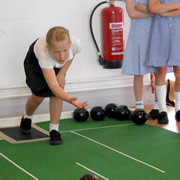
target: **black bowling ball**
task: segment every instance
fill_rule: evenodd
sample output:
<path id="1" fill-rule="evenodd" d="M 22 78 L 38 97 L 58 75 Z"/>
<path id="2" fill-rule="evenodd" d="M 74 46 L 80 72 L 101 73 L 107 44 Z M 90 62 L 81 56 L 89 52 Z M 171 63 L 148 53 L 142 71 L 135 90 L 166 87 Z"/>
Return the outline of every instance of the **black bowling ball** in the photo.
<path id="1" fill-rule="evenodd" d="M 146 121 L 148 117 L 147 113 L 142 109 L 137 109 L 133 111 L 131 118 L 133 122 L 137 125 L 143 125 Z"/>
<path id="2" fill-rule="evenodd" d="M 104 120 L 105 116 L 105 110 L 100 106 L 96 106 L 92 108 L 90 112 L 90 115 L 92 119 L 96 121 L 100 121 Z"/>
<path id="3" fill-rule="evenodd" d="M 121 121 L 126 120 L 130 120 L 130 117 L 131 113 L 128 107 L 124 105 L 120 105 L 122 106 L 117 106 L 115 109 L 115 115 L 116 119 L 120 120 Z"/>
<path id="4" fill-rule="evenodd" d="M 78 122 L 83 122 L 87 121 L 88 117 L 89 117 L 89 113 L 87 109 L 85 108 L 76 108 L 73 113 L 73 118 Z"/>
<path id="5" fill-rule="evenodd" d="M 87 174 L 83 175 L 80 179 L 81 180 L 99 180 L 99 179 L 96 175 L 92 174 Z"/>
<path id="6" fill-rule="evenodd" d="M 108 103 L 105 107 L 105 113 L 107 117 L 111 118 L 115 118 L 115 109 L 117 106 L 117 104 L 111 103 L 109 105 Z"/>

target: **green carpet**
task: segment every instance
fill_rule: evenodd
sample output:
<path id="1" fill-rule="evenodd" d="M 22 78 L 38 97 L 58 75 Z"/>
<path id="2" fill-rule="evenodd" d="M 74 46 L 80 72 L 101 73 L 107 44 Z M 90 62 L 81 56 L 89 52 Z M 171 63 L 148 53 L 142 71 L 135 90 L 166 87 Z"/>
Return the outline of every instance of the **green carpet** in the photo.
<path id="1" fill-rule="evenodd" d="M 84 174 L 94 171 L 98 174 L 100 179 L 119 180 L 180 180 L 180 174 L 179 168 L 180 160 L 180 135 L 160 128 L 147 125 L 138 126 L 133 124 L 131 121 L 119 121 L 107 118 L 103 121 L 99 122 L 95 122 L 90 119 L 86 122 L 82 123 L 77 123 L 72 119 L 62 120 L 60 126 L 60 131 L 62 132 L 63 144 L 59 146 L 50 146 L 48 140 L 36 142 L 19 144 L 10 144 L 2 140 L 0 142 L 0 179 L 7 180 L 26 180 L 31 179 L 54 180 L 78 180 Z M 4 155 L 25 170 L 28 171 L 31 175 L 27 174 L 19 168 L 15 166 L 2 156 Z M 49 122 L 36 124 L 39 126 L 47 130 L 48 130 Z"/>

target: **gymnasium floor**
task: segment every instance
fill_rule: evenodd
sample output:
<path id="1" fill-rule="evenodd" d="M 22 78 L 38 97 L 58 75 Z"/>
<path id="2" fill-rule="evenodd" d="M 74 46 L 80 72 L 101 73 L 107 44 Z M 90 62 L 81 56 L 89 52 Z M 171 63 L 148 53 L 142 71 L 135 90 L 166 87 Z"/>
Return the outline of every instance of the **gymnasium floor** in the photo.
<path id="1" fill-rule="evenodd" d="M 29 180 L 33 179 L 50 180 L 78 180 L 83 175 L 89 173 L 93 173 L 97 175 L 100 180 L 173 180 L 180 180 L 180 174 L 179 168 L 180 160 L 180 134 L 155 126 L 156 121 L 149 121 L 145 125 L 139 126 L 135 125 L 130 121 L 120 121 L 113 119 L 106 118 L 103 122 L 95 122 L 89 118 L 87 122 L 82 123 L 78 123 L 71 119 L 62 120 L 60 128 L 63 139 L 63 144 L 59 146 L 50 146 L 48 140 L 16 144 L 11 144 L 3 140 L 0 141 L 0 179 L 5 180 Z M 36 124 L 47 131 L 48 129 L 49 122 Z M 175 122 L 172 116 L 171 121 Z M 155 122 L 153 126 L 148 124 L 152 124 Z"/>

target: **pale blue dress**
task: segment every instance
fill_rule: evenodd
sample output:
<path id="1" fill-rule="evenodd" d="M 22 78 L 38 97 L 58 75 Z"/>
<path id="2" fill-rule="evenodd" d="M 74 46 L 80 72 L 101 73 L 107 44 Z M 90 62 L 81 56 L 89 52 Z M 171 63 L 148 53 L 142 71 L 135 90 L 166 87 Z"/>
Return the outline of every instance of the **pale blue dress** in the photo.
<path id="1" fill-rule="evenodd" d="M 155 68 L 145 66 L 145 64 L 147 60 L 147 56 L 149 48 L 149 42 L 151 30 L 152 21 L 152 17 L 147 17 L 149 18 L 137 19 L 131 19 L 131 24 L 129 33 L 123 61 L 122 69 L 122 73 L 124 74 L 131 75 L 144 75 L 147 73 L 151 72 L 155 72 Z M 136 5 L 137 2 L 140 2 L 148 6 L 149 0 L 133 0 L 134 5 Z"/>
<path id="2" fill-rule="evenodd" d="M 148 66 L 152 66 L 159 67 L 168 65 L 169 66 L 180 66 L 180 17 L 164 17 L 157 15 L 156 15 L 153 20 L 152 27 L 152 35 L 150 43 L 149 55 L 147 63 Z M 171 3 L 180 2 L 180 0 L 160 0 L 161 3 Z"/>

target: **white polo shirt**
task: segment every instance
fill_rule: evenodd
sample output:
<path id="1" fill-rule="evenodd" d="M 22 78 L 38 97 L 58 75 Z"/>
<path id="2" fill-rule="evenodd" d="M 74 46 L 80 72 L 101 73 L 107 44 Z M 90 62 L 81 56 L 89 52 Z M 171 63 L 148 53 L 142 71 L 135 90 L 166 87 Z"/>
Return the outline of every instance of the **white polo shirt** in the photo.
<path id="1" fill-rule="evenodd" d="M 71 47 L 69 51 L 69 56 L 65 61 L 63 64 L 58 63 L 55 59 L 53 59 L 49 53 L 47 48 L 46 45 L 46 37 L 39 38 L 35 44 L 34 47 L 34 51 L 35 55 L 38 60 L 40 67 L 43 68 L 47 69 L 60 68 L 64 66 L 67 62 L 68 61 L 72 59 L 75 55 L 81 51 L 81 45 L 80 41 L 77 37 L 73 37 L 73 36 L 69 39 L 71 39 L 72 43 Z"/>

